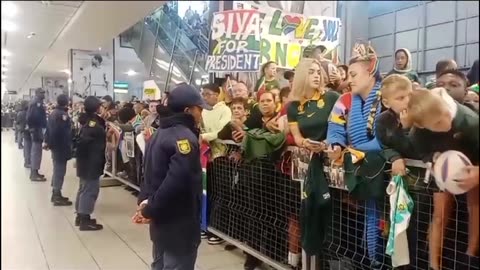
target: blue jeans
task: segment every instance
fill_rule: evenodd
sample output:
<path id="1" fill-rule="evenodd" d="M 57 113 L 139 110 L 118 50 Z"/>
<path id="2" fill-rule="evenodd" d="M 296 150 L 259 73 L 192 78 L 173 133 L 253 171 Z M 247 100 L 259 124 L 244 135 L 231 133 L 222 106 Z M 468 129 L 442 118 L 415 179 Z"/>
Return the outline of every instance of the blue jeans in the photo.
<path id="1" fill-rule="evenodd" d="M 189 252 L 183 254 L 179 254 L 170 252 L 163 247 L 162 243 L 153 241 L 153 262 L 151 266 L 151 270 L 194 270 L 197 256 L 197 248 L 195 248 Z"/>

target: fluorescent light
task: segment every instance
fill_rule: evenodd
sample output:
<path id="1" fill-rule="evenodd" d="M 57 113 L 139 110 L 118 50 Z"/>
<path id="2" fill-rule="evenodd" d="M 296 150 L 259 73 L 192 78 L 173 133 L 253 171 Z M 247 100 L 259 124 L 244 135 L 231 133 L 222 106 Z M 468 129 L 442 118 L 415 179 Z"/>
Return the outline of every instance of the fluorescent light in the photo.
<path id="1" fill-rule="evenodd" d="M 8 17 L 12 17 L 16 15 L 18 10 L 16 5 L 11 1 L 2 1 L 1 5 L 2 7 L 2 14 L 6 15 Z"/>
<path id="2" fill-rule="evenodd" d="M 17 30 L 17 25 L 10 21 L 2 21 L 2 27 L 1 27 L 3 31 L 12 32 Z"/>
<path id="3" fill-rule="evenodd" d="M 129 70 L 124 74 L 127 74 L 129 76 L 133 76 L 137 74 L 137 72 L 131 69 Z"/>
<path id="4" fill-rule="evenodd" d="M 12 54 L 12 53 L 5 49 L 2 49 L 2 56 L 7 57 L 11 56 Z"/>
<path id="5" fill-rule="evenodd" d="M 72 79 L 70 78 L 66 81 L 70 84 L 72 83 Z"/>
<path id="6" fill-rule="evenodd" d="M 102 47 L 99 47 L 98 50 L 101 51 L 102 49 Z"/>
<path id="7" fill-rule="evenodd" d="M 128 89 L 114 89 L 114 93 L 124 93 L 124 94 L 128 93 Z"/>
<path id="8" fill-rule="evenodd" d="M 2 59 L 2 65 L 5 66 L 9 64 L 9 62 L 8 61 L 4 59 L 3 61 Z M 3 56 L 3 53 L 2 54 Z"/>
<path id="9" fill-rule="evenodd" d="M 2 66 L 1 70 L 4 71 L 8 71 L 8 68 L 4 66 Z"/>
<path id="10" fill-rule="evenodd" d="M 68 69 L 64 69 L 60 71 L 64 73 L 65 73 L 69 75 L 71 75 L 71 71 Z"/>
<path id="11" fill-rule="evenodd" d="M 2 74 L 1 77 L 1 79 L 6 79 L 8 77 L 6 75 Z"/>

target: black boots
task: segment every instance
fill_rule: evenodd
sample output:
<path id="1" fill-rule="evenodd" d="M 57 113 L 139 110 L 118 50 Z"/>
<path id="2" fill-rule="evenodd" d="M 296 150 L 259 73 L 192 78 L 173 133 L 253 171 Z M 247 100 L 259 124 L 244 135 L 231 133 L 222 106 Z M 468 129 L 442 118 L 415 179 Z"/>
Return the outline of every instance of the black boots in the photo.
<path id="1" fill-rule="evenodd" d="M 95 219 L 91 219 L 89 215 L 77 214 L 77 216 L 75 222 L 77 225 L 77 220 L 78 218 L 79 230 L 82 231 L 93 231 L 102 230 L 103 228 L 104 227 L 100 224 L 97 224 Z"/>
<path id="2" fill-rule="evenodd" d="M 42 182 L 46 181 L 46 180 L 45 176 L 42 175 L 38 173 L 38 170 L 33 170 L 32 168 L 30 176 L 30 180 L 36 182 Z"/>
<path id="3" fill-rule="evenodd" d="M 61 194 L 61 192 L 54 192 L 52 193 L 51 202 L 52 202 L 54 206 L 68 206 L 72 205 L 72 203 L 67 197 L 63 197 Z"/>

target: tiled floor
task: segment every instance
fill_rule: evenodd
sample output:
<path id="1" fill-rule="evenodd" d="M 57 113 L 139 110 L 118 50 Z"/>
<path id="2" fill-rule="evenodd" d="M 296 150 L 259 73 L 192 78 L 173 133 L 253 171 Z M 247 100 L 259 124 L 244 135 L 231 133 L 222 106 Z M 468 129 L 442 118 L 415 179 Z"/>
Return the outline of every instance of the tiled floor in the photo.
<path id="1" fill-rule="evenodd" d="M 42 183 L 33 183 L 28 179 L 29 171 L 23 168 L 23 154 L 14 144 L 13 131 L 1 133 L 1 165 L 2 239 L 2 270 L 92 270 L 96 269 L 109 270 L 135 270 L 148 269 L 151 262 L 151 245 L 147 226 L 133 224 L 130 220 L 136 206 L 136 199 L 121 187 L 110 187 L 102 188 L 94 215 L 104 226 L 104 230 L 95 232 L 80 232 L 73 224 L 74 215 L 73 207 L 53 207 L 49 201 L 51 193 L 50 184 L 52 165 L 49 152 L 44 152 L 41 172 L 45 174 L 49 181 Z M 224 251 L 223 246 L 211 246 L 201 243 L 196 268 L 200 270 L 220 269 L 225 270 L 242 269 L 243 257 L 240 251 Z M 74 198 L 78 182 L 70 161 L 64 187 L 64 196 Z"/>

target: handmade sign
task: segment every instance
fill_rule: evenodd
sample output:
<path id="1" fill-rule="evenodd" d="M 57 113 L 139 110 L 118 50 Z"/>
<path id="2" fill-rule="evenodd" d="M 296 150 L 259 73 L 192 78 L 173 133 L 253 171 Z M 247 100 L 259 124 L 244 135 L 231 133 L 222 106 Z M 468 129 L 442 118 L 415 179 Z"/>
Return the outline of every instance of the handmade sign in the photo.
<path id="1" fill-rule="evenodd" d="M 260 46 L 260 65 L 269 61 L 275 61 L 278 67 L 292 69 L 297 65 L 303 53 L 304 48 L 310 45 L 324 45 L 331 58 L 337 58 L 336 49 L 340 42 L 340 35 L 341 23 L 340 18 L 320 16 L 305 16 L 301 14 L 290 13 L 281 10 L 266 6 L 262 6 L 261 9 L 250 1 L 236 1 L 234 7 L 238 10 L 246 9 L 249 10 L 256 9 L 260 14 L 261 21 L 260 30 L 261 41 Z M 336 59 L 330 59 L 335 62 Z"/>
<path id="2" fill-rule="evenodd" d="M 229 10 L 215 13 L 212 21 L 211 30 L 211 49 L 206 62 L 206 68 L 209 72 L 226 71 L 258 71 L 259 67 L 260 47 L 260 13 L 255 10 Z"/>

